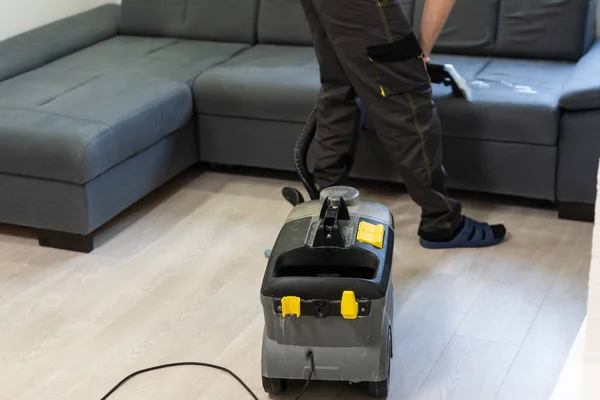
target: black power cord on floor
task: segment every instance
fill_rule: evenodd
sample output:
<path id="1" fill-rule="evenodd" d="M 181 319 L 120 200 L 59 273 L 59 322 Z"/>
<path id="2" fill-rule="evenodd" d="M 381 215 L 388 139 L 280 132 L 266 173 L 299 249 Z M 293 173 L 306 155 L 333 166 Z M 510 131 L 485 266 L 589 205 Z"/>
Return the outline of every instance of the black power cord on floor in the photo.
<path id="1" fill-rule="evenodd" d="M 243 380 L 230 370 L 224 367 L 207 363 L 195 362 L 183 362 L 179 363 L 174 363 L 161 365 L 137 371 L 131 374 L 122 380 L 104 396 L 100 400 L 106 400 L 128 381 L 136 376 L 149 372 L 162 369 L 181 366 L 198 366 L 212 368 L 226 372 L 238 381 L 246 390 L 250 394 L 254 400 L 259 400 L 259 398 L 257 397 Z M 295 400 L 299 400 L 304 394 L 307 389 L 310 382 L 315 371 L 315 366 L 314 357 L 312 352 L 307 355 L 311 362 L 311 372 L 301 392 Z"/>

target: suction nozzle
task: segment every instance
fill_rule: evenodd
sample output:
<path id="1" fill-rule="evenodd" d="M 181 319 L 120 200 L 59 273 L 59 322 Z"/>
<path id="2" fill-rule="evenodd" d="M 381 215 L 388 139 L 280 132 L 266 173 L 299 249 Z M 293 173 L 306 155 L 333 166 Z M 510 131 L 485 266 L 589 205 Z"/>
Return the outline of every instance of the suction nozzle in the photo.
<path id="1" fill-rule="evenodd" d="M 454 96 L 460 98 L 470 101 L 471 97 L 471 89 L 466 81 L 458 72 L 452 64 L 439 64 L 427 63 L 427 69 L 432 82 L 438 84 L 443 84 L 451 87 Z"/>

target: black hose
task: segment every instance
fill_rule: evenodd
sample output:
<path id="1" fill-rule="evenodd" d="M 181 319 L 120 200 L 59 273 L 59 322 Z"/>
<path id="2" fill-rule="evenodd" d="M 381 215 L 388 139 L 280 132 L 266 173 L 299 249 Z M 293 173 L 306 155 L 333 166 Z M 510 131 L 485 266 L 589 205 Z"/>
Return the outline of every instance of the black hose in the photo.
<path id="1" fill-rule="evenodd" d="M 296 169 L 300 179 L 308 193 L 311 200 L 315 200 L 319 199 L 319 192 L 307 167 L 307 156 L 311 143 L 314 138 L 317 128 L 316 115 L 318 106 L 315 106 L 303 128 L 296 142 L 294 150 L 294 161 Z"/>

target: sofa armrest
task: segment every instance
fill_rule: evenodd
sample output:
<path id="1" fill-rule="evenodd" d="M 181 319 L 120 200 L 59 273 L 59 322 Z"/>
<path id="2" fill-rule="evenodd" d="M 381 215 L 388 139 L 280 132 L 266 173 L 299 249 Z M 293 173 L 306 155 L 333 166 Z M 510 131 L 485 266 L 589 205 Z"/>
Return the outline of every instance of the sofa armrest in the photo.
<path id="1" fill-rule="evenodd" d="M 120 6 L 116 4 L 108 4 L 60 20 L 9 38 L 0 42 L 0 81 L 2 81 L 34 69 L 108 38 L 114 36 L 118 33 L 118 24 L 120 16 Z"/>
<path id="2" fill-rule="evenodd" d="M 584 56 L 580 59 L 575 67 L 574 71 L 563 90 L 559 104 L 563 108 L 569 110 L 578 110 L 600 109 L 600 40 L 598 40 Z"/>

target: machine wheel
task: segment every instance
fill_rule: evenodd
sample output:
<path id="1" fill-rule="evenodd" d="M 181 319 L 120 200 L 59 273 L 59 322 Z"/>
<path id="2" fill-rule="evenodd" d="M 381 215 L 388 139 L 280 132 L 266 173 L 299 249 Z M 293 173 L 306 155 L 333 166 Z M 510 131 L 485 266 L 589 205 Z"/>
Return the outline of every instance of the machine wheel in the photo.
<path id="1" fill-rule="evenodd" d="M 384 399 L 388 397 L 389 391 L 389 379 L 378 382 L 369 382 L 369 388 L 368 388 L 370 396 L 375 398 Z"/>
<path id="2" fill-rule="evenodd" d="M 376 382 L 369 382 L 368 390 L 371 397 L 378 398 L 387 398 L 389 395 L 389 385 L 391 374 L 391 361 L 393 356 L 393 352 L 392 331 L 390 326 L 388 329 L 387 347 L 389 360 L 387 373 L 387 377 L 385 380 Z"/>
<path id="3" fill-rule="evenodd" d="M 263 376 L 262 379 L 263 388 L 267 394 L 279 394 L 285 391 L 287 381 L 283 379 L 273 378 L 268 378 Z"/>

